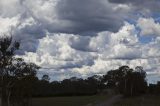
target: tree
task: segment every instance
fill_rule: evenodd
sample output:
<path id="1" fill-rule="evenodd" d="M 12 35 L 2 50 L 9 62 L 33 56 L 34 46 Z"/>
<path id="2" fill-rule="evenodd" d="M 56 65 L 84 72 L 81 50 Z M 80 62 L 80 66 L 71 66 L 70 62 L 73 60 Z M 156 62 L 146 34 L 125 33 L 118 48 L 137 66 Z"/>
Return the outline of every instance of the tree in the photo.
<path id="1" fill-rule="evenodd" d="M 32 63 L 28 63 L 24 62 L 21 58 L 15 65 L 14 63 L 14 67 L 11 69 L 14 70 L 15 75 L 11 77 L 15 78 L 14 79 L 14 80 L 12 79 L 13 86 L 9 87 L 11 88 L 10 93 L 11 91 L 11 98 L 9 99 L 13 102 L 10 104 L 16 104 L 16 106 L 28 106 L 31 100 L 32 94 L 33 81 L 34 81 L 36 75 L 36 71 L 39 67 Z"/>
<path id="2" fill-rule="evenodd" d="M 42 76 L 42 80 L 45 81 L 49 82 L 50 78 L 49 76 L 45 74 L 45 75 Z"/>
<path id="3" fill-rule="evenodd" d="M 146 77 L 146 73 L 143 69 L 142 67 L 138 66 L 137 66 L 134 71 L 133 69 L 128 67 L 129 66 L 122 66 L 118 69 L 109 71 L 104 77 L 104 81 L 106 82 L 108 87 L 111 88 L 118 89 L 119 92 L 126 96 L 132 96 L 139 95 L 146 92 L 147 84 L 145 77 Z"/>
<path id="4" fill-rule="evenodd" d="M 123 78 L 124 80 L 124 78 L 129 70 L 130 68 L 127 66 L 123 66 L 119 67 L 119 68 L 114 70 L 108 71 L 106 75 L 103 76 L 103 82 L 108 84 L 106 85 L 111 88 L 117 88 L 118 86 L 118 85 Z"/>
<path id="5" fill-rule="evenodd" d="M 30 86 L 32 77 L 35 77 L 36 73 L 36 70 L 40 68 L 39 67 L 32 63 L 26 63 L 23 59 L 15 57 L 15 51 L 19 49 L 20 45 L 19 42 L 14 42 L 12 41 L 12 37 L 6 37 L 0 39 L 0 70 L 1 94 L 1 98 L 2 106 L 11 106 L 11 101 L 15 103 L 16 102 L 17 102 L 16 106 L 20 106 L 18 105 L 25 106 L 21 103 L 23 98 L 23 97 L 27 95 L 21 95 L 19 94 L 23 94 L 30 90 L 31 89 L 23 90 L 22 89 L 25 83 L 24 81 L 26 81 Z M 15 93 L 15 91 L 16 90 L 19 92 Z M 21 99 L 18 98 L 21 97 Z M 28 85 L 27 87 L 29 87 Z"/>

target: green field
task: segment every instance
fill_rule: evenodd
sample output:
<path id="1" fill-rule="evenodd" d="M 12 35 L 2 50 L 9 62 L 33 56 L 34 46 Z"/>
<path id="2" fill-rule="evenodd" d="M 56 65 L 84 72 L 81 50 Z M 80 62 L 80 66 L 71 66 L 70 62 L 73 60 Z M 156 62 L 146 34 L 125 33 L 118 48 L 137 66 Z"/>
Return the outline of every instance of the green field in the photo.
<path id="1" fill-rule="evenodd" d="M 99 103 L 103 101 L 107 100 L 108 96 L 104 95 L 97 95 L 93 96 L 81 96 L 65 97 L 59 97 L 43 98 L 34 98 L 32 102 L 33 106 L 84 106 L 91 103 L 94 104 Z"/>
<path id="2" fill-rule="evenodd" d="M 32 102 L 33 104 L 33 106 L 85 106 L 89 104 L 93 104 L 89 106 L 92 106 L 94 104 L 98 104 L 103 102 L 106 101 L 107 101 L 107 99 L 111 98 L 111 96 L 103 95 L 97 95 L 93 96 L 81 96 L 65 97 L 59 97 L 43 98 L 34 98 Z M 146 96 L 137 97 L 127 98 L 123 98 L 118 102 L 113 105 L 116 106 L 160 106 L 160 96 L 144 95 Z"/>
<path id="3" fill-rule="evenodd" d="M 114 106 L 160 106 L 160 96 L 146 95 L 145 96 L 137 97 L 130 98 L 126 98 L 120 99 L 122 100 L 114 104 Z"/>

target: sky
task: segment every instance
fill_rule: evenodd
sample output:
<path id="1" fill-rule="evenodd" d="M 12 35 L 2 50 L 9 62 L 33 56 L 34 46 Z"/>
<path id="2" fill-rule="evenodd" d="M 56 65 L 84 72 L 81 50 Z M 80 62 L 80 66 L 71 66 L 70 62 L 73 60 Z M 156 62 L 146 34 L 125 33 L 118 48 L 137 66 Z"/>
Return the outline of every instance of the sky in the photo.
<path id="1" fill-rule="evenodd" d="M 14 40 L 21 42 L 20 50 L 17 51 L 16 55 L 23 58 L 28 62 L 33 62 L 42 67 L 38 72 L 38 76 L 42 76 L 44 74 L 48 74 L 51 78 L 51 80 L 61 80 L 72 77 L 86 78 L 95 74 L 101 75 L 112 69 L 115 69 L 123 65 L 127 65 L 134 69 L 137 66 L 142 66 L 147 73 L 147 78 L 149 82 L 155 82 L 160 79 L 160 8 L 160 0 L 0 0 L 0 36 L 12 35 Z"/>

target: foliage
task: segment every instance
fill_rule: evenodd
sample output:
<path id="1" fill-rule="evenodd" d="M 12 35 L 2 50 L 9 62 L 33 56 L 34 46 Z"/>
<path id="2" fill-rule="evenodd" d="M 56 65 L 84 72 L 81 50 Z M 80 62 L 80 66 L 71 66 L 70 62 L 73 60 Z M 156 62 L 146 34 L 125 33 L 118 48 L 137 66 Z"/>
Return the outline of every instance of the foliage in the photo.
<path id="1" fill-rule="evenodd" d="M 93 95 L 95 94 L 105 86 L 101 81 L 100 79 L 97 79 L 102 77 L 98 76 L 100 77 L 96 76 L 92 76 L 92 77 L 87 78 L 89 79 L 84 79 L 73 77 L 69 79 L 66 79 L 62 81 L 55 81 L 51 82 L 47 81 L 42 78 L 42 80 L 35 79 L 34 84 L 34 96 L 65 96 L 82 95 Z"/>
<path id="2" fill-rule="evenodd" d="M 107 86 L 110 87 L 115 88 L 121 93 L 126 96 L 134 96 L 138 95 L 143 94 L 147 91 L 147 83 L 145 78 L 146 76 L 146 74 L 142 67 L 139 66 L 135 68 L 135 70 L 132 69 L 127 66 L 122 66 L 118 69 L 109 71 L 104 77 L 104 81 L 108 82 L 107 83 Z"/>
<path id="3" fill-rule="evenodd" d="M 103 89 L 113 89 L 122 94 L 126 96 L 133 96 L 140 95 L 146 93 L 147 89 L 147 83 L 145 78 L 146 76 L 146 74 L 142 67 L 136 67 L 135 70 L 132 69 L 127 66 L 122 66 L 119 68 L 114 70 L 108 71 L 106 75 L 102 76 L 95 75 L 87 78 L 88 79 L 84 79 L 73 77 L 69 79 L 65 79 L 62 81 L 57 81 L 49 82 L 49 77 L 48 75 L 44 75 L 42 78 L 42 80 L 38 80 L 38 79 L 34 81 L 34 96 L 64 96 L 83 95 L 93 95 L 103 91 Z"/>
<path id="4" fill-rule="evenodd" d="M 36 70 L 40 68 L 39 67 L 32 63 L 26 63 L 23 59 L 15 57 L 15 51 L 19 49 L 20 45 L 19 42 L 13 42 L 11 37 L 7 37 L 5 38 L 1 38 L 0 41 L 0 78 L 1 92 L 2 106 L 11 106 L 15 105 L 17 106 L 21 106 L 30 105 L 28 104 L 29 99 L 31 96 L 31 80 L 35 77 L 36 73 Z"/>

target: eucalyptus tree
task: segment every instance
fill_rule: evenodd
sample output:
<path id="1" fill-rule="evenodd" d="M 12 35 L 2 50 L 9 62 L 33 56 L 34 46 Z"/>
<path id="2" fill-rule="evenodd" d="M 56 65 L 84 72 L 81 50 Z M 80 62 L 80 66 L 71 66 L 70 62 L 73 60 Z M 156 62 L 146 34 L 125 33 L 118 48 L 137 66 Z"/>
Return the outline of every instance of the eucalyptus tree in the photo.
<path id="1" fill-rule="evenodd" d="M 19 49 L 20 45 L 20 43 L 15 41 L 13 43 L 12 37 L 3 37 L 5 38 L 0 38 L 0 74 L 1 96 L 1 102 L 2 106 L 11 106 L 15 104 L 15 102 L 17 103 L 16 106 L 20 105 L 23 106 L 25 106 L 20 102 L 23 102 L 23 100 L 17 98 L 19 97 L 23 98 L 24 97 L 28 97 L 25 95 L 22 96 L 22 94 L 28 93 L 26 92 L 30 91 L 29 85 L 31 85 L 31 79 L 36 76 L 36 72 L 39 68 L 38 66 L 33 63 L 27 63 L 21 58 L 16 58 L 15 56 L 15 52 Z M 26 86 L 27 90 L 24 89 L 24 86 Z M 28 85 L 24 85 L 27 81 Z M 17 91 L 15 90 L 19 91 L 19 93 L 14 93 Z M 16 88 L 16 90 L 14 89 Z"/>

